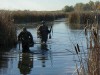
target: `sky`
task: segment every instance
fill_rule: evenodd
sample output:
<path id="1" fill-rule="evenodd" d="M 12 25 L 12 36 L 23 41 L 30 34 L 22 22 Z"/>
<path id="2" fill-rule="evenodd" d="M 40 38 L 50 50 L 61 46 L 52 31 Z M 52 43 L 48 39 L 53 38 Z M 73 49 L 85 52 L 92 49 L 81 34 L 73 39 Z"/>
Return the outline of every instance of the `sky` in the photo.
<path id="1" fill-rule="evenodd" d="M 63 8 L 65 7 L 63 6 L 69 5 L 67 6 L 75 5 L 77 3 L 81 3 L 79 2 L 84 3 L 88 3 L 90 0 L 4 0 L 0 0 L 0 9 L 11 10 L 28 10 L 35 11 L 33 10 L 38 11 L 48 11 L 61 10 Z M 98 1 L 100 0 L 91 0 L 92 1 L 96 2 L 94 1 Z"/>

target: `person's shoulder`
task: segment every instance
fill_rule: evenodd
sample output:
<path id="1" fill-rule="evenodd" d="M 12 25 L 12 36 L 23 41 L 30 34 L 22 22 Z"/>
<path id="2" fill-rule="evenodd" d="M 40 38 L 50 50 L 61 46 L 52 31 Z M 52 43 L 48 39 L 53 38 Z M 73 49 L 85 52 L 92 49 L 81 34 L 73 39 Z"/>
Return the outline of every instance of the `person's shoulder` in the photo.
<path id="1" fill-rule="evenodd" d="M 27 33 L 31 34 L 30 33 L 32 32 L 27 31 Z"/>
<path id="2" fill-rule="evenodd" d="M 42 25 L 37 25 L 37 29 L 38 28 Z"/>
<path id="3" fill-rule="evenodd" d="M 27 35 L 32 35 L 31 32 L 27 31 Z"/>
<path id="4" fill-rule="evenodd" d="M 43 27 L 43 25 L 38 26 L 41 27 Z"/>
<path id="5" fill-rule="evenodd" d="M 24 31 L 21 31 L 20 34 L 24 33 Z"/>
<path id="6" fill-rule="evenodd" d="M 40 29 L 44 26 L 40 25 L 36 27 L 38 28 L 36 29 Z"/>

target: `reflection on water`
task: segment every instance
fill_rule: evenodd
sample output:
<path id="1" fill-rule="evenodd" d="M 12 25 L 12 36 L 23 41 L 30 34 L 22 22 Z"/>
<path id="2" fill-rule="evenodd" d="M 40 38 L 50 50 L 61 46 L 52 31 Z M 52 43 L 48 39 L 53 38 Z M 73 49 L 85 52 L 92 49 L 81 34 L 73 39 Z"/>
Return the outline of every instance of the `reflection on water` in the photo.
<path id="1" fill-rule="evenodd" d="M 49 39 L 46 45 L 42 44 L 40 45 L 38 37 L 37 39 L 36 28 L 28 28 L 28 30 L 32 33 L 33 37 L 33 38 L 36 43 L 37 44 L 33 45 L 35 46 L 30 48 L 30 52 L 28 53 L 22 53 L 21 47 L 20 51 L 17 44 L 17 47 L 10 50 L 10 52 L 8 49 L 8 52 L 4 52 L 0 53 L 0 75 L 72 75 L 75 70 L 75 60 L 77 60 L 77 56 L 72 54 L 74 53 L 75 55 L 75 52 L 73 44 L 75 44 L 74 45 L 78 43 L 80 47 L 80 49 L 82 49 L 86 50 L 86 41 L 84 36 L 84 32 L 80 29 L 74 30 L 69 27 L 65 22 L 54 22 L 53 29 L 52 39 Z M 20 31 L 20 28 L 17 32 L 18 35 L 21 30 Z M 81 35 L 80 33 L 81 31 Z"/>
<path id="2" fill-rule="evenodd" d="M 42 67 L 46 67 L 46 60 L 48 60 L 48 55 L 47 51 L 42 51 L 38 58 L 38 60 L 40 60 L 42 64 Z"/>
<path id="3" fill-rule="evenodd" d="M 21 53 L 23 54 L 19 54 L 19 58 L 18 67 L 20 71 L 20 74 L 25 74 L 23 75 L 30 74 L 31 70 L 33 67 L 33 54 L 27 53 Z"/>
<path id="4" fill-rule="evenodd" d="M 47 50 L 48 50 L 48 45 L 44 43 L 42 44 L 41 45 L 41 50 L 44 50 L 42 51 Z"/>
<path id="5" fill-rule="evenodd" d="M 4 56 L 8 55 L 7 52 L 4 51 L 8 51 L 9 53 L 10 49 L 4 49 L 0 48 L 0 68 L 2 68 L 6 67 L 4 68 L 8 67 L 8 64 L 7 64 L 9 60 L 9 59 Z"/>

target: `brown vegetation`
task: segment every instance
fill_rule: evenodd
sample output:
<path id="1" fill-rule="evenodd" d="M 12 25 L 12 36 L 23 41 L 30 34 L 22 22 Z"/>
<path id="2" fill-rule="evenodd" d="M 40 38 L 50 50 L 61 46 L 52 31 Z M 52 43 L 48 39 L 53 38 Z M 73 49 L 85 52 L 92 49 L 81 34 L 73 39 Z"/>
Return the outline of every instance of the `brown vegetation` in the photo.
<path id="1" fill-rule="evenodd" d="M 63 18 L 67 17 L 66 16 L 65 13 L 64 13 L 60 11 L 30 11 L 24 10 L 26 11 L 13 11 L 13 17 L 15 21 L 15 23 L 28 23 L 39 22 L 43 20 L 48 21 L 52 21 L 56 19 Z"/>
<path id="2" fill-rule="evenodd" d="M 69 14 L 69 23 L 76 24 L 87 24 L 87 23 L 91 24 L 95 23 L 95 20 L 98 20 L 98 23 L 100 23 L 99 20 L 100 22 L 100 13 L 98 12 L 73 12 Z"/>
<path id="3" fill-rule="evenodd" d="M 99 40 L 98 27 L 97 25 L 94 26 L 90 29 L 92 29 L 92 33 L 90 37 L 90 44 L 89 42 L 90 46 L 89 52 L 88 55 L 89 53 L 88 63 L 87 61 L 88 65 L 88 75 L 100 75 L 100 45 Z"/>
<path id="4" fill-rule="evenodd" d="M 69 23 L 76 23 L 74 24 L 79 23 L 79 19 L 80 17 L 78 13 L 74 12 L 72 13 L 70 13 L 69 16 Z"/>
<path id="5" fill-rule="evenodd" d="M 13 18 L 12 20 L 11 12 L 7 11 L 9 12 L 5 12 L 3 11 L 1 12 L 0 13 L 0 47 L 10 47 L 14 45 L 16 41 L 16 31 L 15 27 L 13 23 Z"/>
<path id="6" fill-rule="evenodd" d="M 81 49 L 79 47 L 77 43 L 77 48 L 75 45 L 75 50 L 77 55 L 79 59 L 80 64 L 80 68 L 76 68 L 77 70 L 77 74 L 80 75 L 100 75 L 100 46 L 99 39 L 98 28 L 98 24 L 95 23 L 93 26 L 93 23 L 90 27 L 87 23 L 87 27 L 85 29 L 85 34 L 87 42 L 87 49 L 88 51 L 86 56 L 84 56 L 85 58 L 84 60 L 82 56 L 83 55 L 79 54 L 81 53 L 79 52 L 83 50 L 79 50 Z M 89 29 L 89 33 L 88 31 Z M 84 52 L 84 49 L 83 51 Z"/>

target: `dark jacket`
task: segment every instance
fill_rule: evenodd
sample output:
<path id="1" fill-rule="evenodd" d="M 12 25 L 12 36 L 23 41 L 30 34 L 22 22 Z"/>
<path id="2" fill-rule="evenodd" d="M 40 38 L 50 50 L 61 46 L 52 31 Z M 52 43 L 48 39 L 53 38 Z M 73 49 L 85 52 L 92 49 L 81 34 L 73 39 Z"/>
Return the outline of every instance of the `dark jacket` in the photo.
<path id="1" fill-rule="evenodd" d="M 41 37 L 44 36 L 48 36 L 48 35 L 50 32 L 47 26 L 43 25 L 41 25 L 40 27 L 39 25 L 38 32 Z"/>
<path id="2" fill-rule="evenodd" d="M 42 25 L 38 27 L 37 32 L 37 37 L 41 39 L 41 42 L 45 42 L 46 44 L 48 37 L 48 35 L 50 32 L 47 26 L 46 25 Z"/>
<path id="3" fill-rule="evenodd" d="M 33 39 L 32 34 L 28 31 L 22 31 L 18 36 L 18 41 L 21 41 L 23 43 L 21 44 L 25 44 L 29 45 L 33 43 L 34 42 Z"/>

